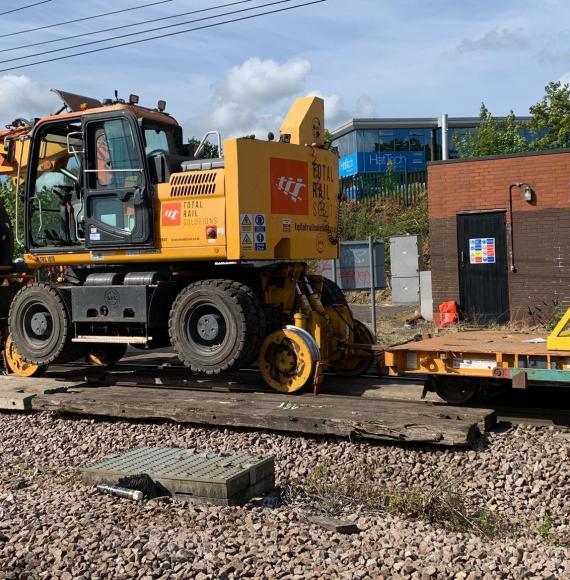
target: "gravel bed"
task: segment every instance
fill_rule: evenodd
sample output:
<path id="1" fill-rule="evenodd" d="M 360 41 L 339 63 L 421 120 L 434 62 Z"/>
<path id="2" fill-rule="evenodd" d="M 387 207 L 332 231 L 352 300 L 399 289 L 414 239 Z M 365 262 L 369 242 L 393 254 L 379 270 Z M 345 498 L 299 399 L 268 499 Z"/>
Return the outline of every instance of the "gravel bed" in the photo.
<path id="1" fill-rule="evenodd" d="M 301 578 L 414 578 L 570 578 L 570 435 L 546 428 L 520 427 L 504 433 L 493 433 L 468 451 L 415 446 L 375 445 L 330 438 L 311 438 L 254 431 L 188 427 L 169 423 L 106 421 L 46 414 L 24 414 L 0 412 L 0 578 Z M 121 450 L 144 445 L 175 446 L 220 452 L 245 452 L 275 455 L 278 487 L 302 485 L 318 466 L 330 465 L 330 477 L 377 481 L 404 490 L 417 486 L 427 490 L 447 479 L 467 496 L 516 526 L 510 534 L 493 539 L 474 533 L 456 533 L 421 521 L 407 520 L 387 513 L 351 513 L 362 532 L 345 536 L 309 523 L 310 507 L 294 502 L 276 507 L 251 505 L 241 508 L 184 505 L 160 500 L 137 503 L 95 493 L 77 481 L 75 468 Z M 544 539 L 538 532 L 546 517 L 552 522 L 551 539 Z"/>

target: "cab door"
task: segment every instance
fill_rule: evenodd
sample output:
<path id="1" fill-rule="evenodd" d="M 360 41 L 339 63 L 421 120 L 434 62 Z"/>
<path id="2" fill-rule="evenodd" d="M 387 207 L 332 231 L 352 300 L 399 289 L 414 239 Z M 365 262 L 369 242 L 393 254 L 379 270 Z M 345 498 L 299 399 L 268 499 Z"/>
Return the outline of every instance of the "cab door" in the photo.
<path id="1" fill-rule="evenodd" d="M 152 232 L 152 202 L 149 178 L 143 153 L 144 149 L 137 122 L 130 114 L 118 112 L 114 116 L 102 115 L 90 118 L 84 124 L 84 135 L 86 167 L 85 172 L 86 193 L 85 198 L 85 244 L 88 249 L 102 248 L 147 247 L 153 245 Z"/>

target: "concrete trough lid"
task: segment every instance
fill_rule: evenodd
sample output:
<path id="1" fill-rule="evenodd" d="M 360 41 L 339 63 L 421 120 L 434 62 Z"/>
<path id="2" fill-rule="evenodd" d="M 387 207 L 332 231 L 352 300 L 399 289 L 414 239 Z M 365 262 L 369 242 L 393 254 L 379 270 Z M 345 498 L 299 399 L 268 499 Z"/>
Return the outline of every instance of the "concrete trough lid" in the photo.
<path id="1" fill-rule="evenodd" d="M 241 505 L 253 497 L 264 495 L 273 489 L 275 481 L 274 457 L 270 456 L 259 456 L 242 453 L 231 455 L 202 452 L 194 453 L 182 448 L 168 448 L 144 447 L 129 450 L 106 458 L 80 469 L 81 478 L 85 483 L 94 485 L 100 483 L 117 484 L 118 480 L 127 476 L 146 474 L 166 488 L 174 498 L 201 503 L 211 503 L 219 505 Z"/>

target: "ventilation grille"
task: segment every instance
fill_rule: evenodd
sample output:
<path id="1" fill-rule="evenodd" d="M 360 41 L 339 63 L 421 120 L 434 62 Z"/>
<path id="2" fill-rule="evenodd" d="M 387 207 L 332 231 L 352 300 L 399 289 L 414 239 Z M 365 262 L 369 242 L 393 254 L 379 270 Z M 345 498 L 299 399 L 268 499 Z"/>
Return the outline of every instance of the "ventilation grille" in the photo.
<path id="1" fill-rule="evenodd" d="M 192 173 L 177 174 L 172 176 L 170 184 L 172 185 L 171 197 L 206 195 L 213 195 L 216 190 L 216 172 L 196 172 Z"/>

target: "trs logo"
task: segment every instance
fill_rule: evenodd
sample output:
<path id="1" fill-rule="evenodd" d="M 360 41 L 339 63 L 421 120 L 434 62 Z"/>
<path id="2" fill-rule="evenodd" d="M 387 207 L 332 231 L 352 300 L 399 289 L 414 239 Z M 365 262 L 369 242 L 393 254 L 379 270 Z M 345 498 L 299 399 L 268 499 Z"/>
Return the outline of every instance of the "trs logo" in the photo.
<path id="1" fill-rule="evenodd" d="M 164 204 L 162 208 L 162 218 L 161 222 L 163 226 L 177 226 L 181 225 L 181 203 L 172 203 Z"/>
<path id="2" fill-rule="evenodd" d="M 308 185 L 308 162 L 285 159 L 271 158 L 270 163 L 271 195 L 271 204 L 272 212 L 278 214 L 308 215 L 309 204 Z"/>
<path id="3" fill-rule="evenodd" d="M 291 177 L 288 178 L 284 177 L 280 177 L 276 185 L 278 190 L 280 191 L 285 195 L 290 197 L 292 202 L 302 201 L 301 194 L 302 189 L 307 187 L 305 183 L 304 183 L 302 178 L 295 179 Z"/>

